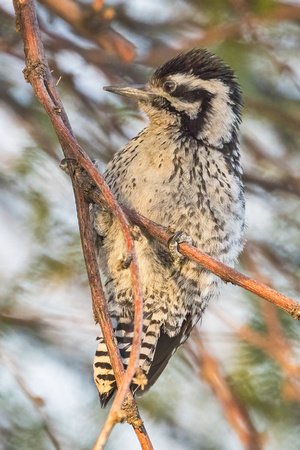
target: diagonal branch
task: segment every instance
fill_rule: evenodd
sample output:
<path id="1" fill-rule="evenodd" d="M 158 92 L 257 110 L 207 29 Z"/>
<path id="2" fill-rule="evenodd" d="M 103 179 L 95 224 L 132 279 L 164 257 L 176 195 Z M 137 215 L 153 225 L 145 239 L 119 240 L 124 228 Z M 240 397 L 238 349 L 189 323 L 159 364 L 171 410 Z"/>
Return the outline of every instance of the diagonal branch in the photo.
<path id="1" fill-rule="evenodd" d="M 116 411 L 120 411 L 127 392 L 132 414 L 137 420 L 130 419 L 133 426 L 143 448 L 148 449 L 153 448 L 142 422 L 139 418 L 137 407 L 129 391 L 129 385 L 138 365 L 142 328 L 142 296 L 134 244 L 130 234 L 127 220 L 123 212 L 114 198 L 104 180 L 79 145 L 76 140 L 58 94 L 44 53 L 33 0 L 14 0 L 14 6 L 16 13 L 16 27 L 21 33 L 24 43 L 24 47 L 26 67 L 24 71 L 25 79 L 32 85 L 35 95 L 44 107 L 52 123 L 66 158 L 75 158 L 84 169 L 90 174 L 103 195 L 112 212 L 120 222 L 129 255 L 132 257 L 131 270 L 131 275 L 135 308 L 134 333 L 132 349 L 127 370 L 125 374 L 121 358 L 115 342 L 113 330 L 102 288 L 95 254 L 88 206 L 82 192 L 75 183 L 74 175 L 71 173 L 84 256 L 93 300 L 93 305 L 97 321 L 99 321 L 108 350 L 118 387 L 118 392 L 112 407 L 111 416 L 115 416 Z M 115 421 L 110 421 L 112 427 Z"/>
<path id="2" fill-rule="evenodd" d="M 179 252 L 191 260 L 202 266 L 219 277 L 225 282 L 229 282 L 242 288 L 272 303 L 283 310 L 297 320 L 300 320 L 300 304 L 288 297 L 281 294 L 262 283 L 252 279 L 216 260 L 199 250 L 193 246 L 186 243 L 179 244 Z M 154 237 L 167 245 L 172 234 L 167 228 L 154 222 L 121 204 L 123 211 L 131 223 L 138 226 Z M 105 201 L 100 191 L 94 188 L 89 188 L 87 193 L 88 201 L 101 204 Z"/>

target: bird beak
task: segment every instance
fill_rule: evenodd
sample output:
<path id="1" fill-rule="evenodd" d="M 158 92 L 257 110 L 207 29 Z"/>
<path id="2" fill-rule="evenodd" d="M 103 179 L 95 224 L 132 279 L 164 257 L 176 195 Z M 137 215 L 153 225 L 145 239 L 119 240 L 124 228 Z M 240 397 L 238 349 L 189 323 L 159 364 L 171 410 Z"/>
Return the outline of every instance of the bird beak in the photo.
<path id="1" fill-rule="evenodd" d="M 135 86 L 107 86 L 103 87 L 104 90 L 110 92 L 126 97 L 132 98 L 136 100 L 137 101 L 146 101 L 155 96 L 155 94 L 145 85 L 137 85 Z"/>

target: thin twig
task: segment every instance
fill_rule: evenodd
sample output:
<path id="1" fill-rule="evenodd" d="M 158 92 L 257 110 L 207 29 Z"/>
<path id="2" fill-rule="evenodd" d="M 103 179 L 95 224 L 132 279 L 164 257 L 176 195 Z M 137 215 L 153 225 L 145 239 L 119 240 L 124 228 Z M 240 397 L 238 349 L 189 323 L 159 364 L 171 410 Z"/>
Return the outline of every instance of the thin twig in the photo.
<path id="1" fill-rule="evenodd" d="M 94 310 L 99 321 L 107 347 L 118 386 L 118 392 L 113 407 L 113 412 L 120 410 L 139 361 L 139 357 L 142 327 L 142 297 L 134 245 L 130 234 L 127 220 L 111 193 L 107 185 L 90 160 L 78 144 L 75 138 L 60 99 L 45 56 L 39 29 L 33 0 L 14 0 L 17 30 L 21 32 L 24 43 L 24 47 L 26 67 L 24 71 L 25 79 L 32 85 L 35 95 L 44 107 L 51 120 L 66 158 L 75 158 L 84 169 L 90 174 L 102 193 L 111 210 L 120 222 L 128 252 L 132 256 L 131 273 L 135 310 L 134 333 L 132 349 L 127 370 L 124 377 L 124 369 L 118 348 L 115 343 L 113 331 L 100 280 L 93 242 L 88 206 L 81 191 L 76 184 L 71 173 L 83 250 L 93 301 Z M 150 440 L 143 425 L 133 422 L 133 426 L 143 448 L 148 449 L 152 448 Z M 135 405 L 135 415 L 139 414 L 135 403 L 132 398 L 131 405 Z"/>
<path id="2" fill-rule="evenodd" d="M 61 450 L 61 447 L 56 437 L 49 424 L 45 411 L 43 411 L 44 403 L 43 399 L 32 394 L 29 389 L 21 375 L 22 371 L 18 368 L 15 362 L 8 353 L 4 351 L 4 349 L 0 346 L 0 353 L 2 360 L 13 376 L 15 380 L 26 397 L 29 399 L 33 406 L 41 421 L 43 427 L 45 431 L 53 445 L 56 450 Z"/>

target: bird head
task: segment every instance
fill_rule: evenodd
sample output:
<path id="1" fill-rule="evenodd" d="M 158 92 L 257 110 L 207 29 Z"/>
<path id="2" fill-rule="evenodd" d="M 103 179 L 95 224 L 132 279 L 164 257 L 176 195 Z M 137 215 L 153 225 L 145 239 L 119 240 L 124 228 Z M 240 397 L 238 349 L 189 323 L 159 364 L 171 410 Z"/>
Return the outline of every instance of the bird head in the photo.
<path id="1" fill-rule="evenodd" d="M 160 127 L 179 130 L 188 137 L 199 140 L 218 148 L 237 139 L 237 132 L 241 118 L 242 97 L 240 88 L 233 71 L 220 59 L 204 49 L 194 49 L 186 53 L 182 53 L 168 61 L 157 69 L 150 80 L 146 85 L 126 87 L 116 86 L 105 87 L 104 89 L 117 94 L 135 99 L 141 108 L 148 116 L 151 122 Z"/>

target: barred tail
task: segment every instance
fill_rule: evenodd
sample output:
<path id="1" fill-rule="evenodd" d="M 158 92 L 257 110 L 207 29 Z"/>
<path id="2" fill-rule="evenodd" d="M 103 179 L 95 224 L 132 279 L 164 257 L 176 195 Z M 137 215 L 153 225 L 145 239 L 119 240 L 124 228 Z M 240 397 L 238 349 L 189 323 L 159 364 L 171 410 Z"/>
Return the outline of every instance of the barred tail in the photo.
<path id="1" fill-rule="evenodd" d="M 147 380 L 147 375 L 151 366 L 160 332 L 160 321 L 155 319 L 154 314 L 149 318 L 145 317 L 143 321 L 143 332 L 139 366 L 136 376 L 133 380 L 132 387 L 133 394 L 138 390 L 142 393 L 148 391 Z M 105 407 L 113 395 L 117 387 L 113 371 L 105 342 L 101 338 L 94 359 L 94 378 L 100 397 L 101 406 Z M 115 333 L 125 370 L 128 364 L 132 345 L 134 322 L 129 318 L 121 317 L 118 321 Z"/>
<path id="2" fill-rule="evenodd" d="M 101 338 L 96 351 L 94 362 L 94 379 L 99 393 L 100 399 L 101 407 L 105 407 L 113 395 L 117 387 L 113 371 L 110 362 L 110 360 L 105 342 Z"/>
<path id="3" fill-rule="evenodd" d="M 153 313 L 143 318 L 143 330 L 141 350 L 140 354 L 139 367 L 133 380 L 131 386 L 132 394 L 142 395 L 149 390 L 156 381 L 179 346 L 186 340 L 199 317 L 193 319 L 188 313 L 178 333 L 171 337 L 164 331 L 162 325 L 159 314 Z M 99 392 L 100 398 L 101 406 L 105 407 L 113 395 L 117 387 L 106 346 L 102 338 L 97 349 L 94 361 L 94 379 Z M 121 317 L 117 320 L 114 316 L 113 323 L 118 324 L 114 329 L 125 370 L 127 367 L 132 346 L 133 332 L 134 323 L 130 318 Z"/>

